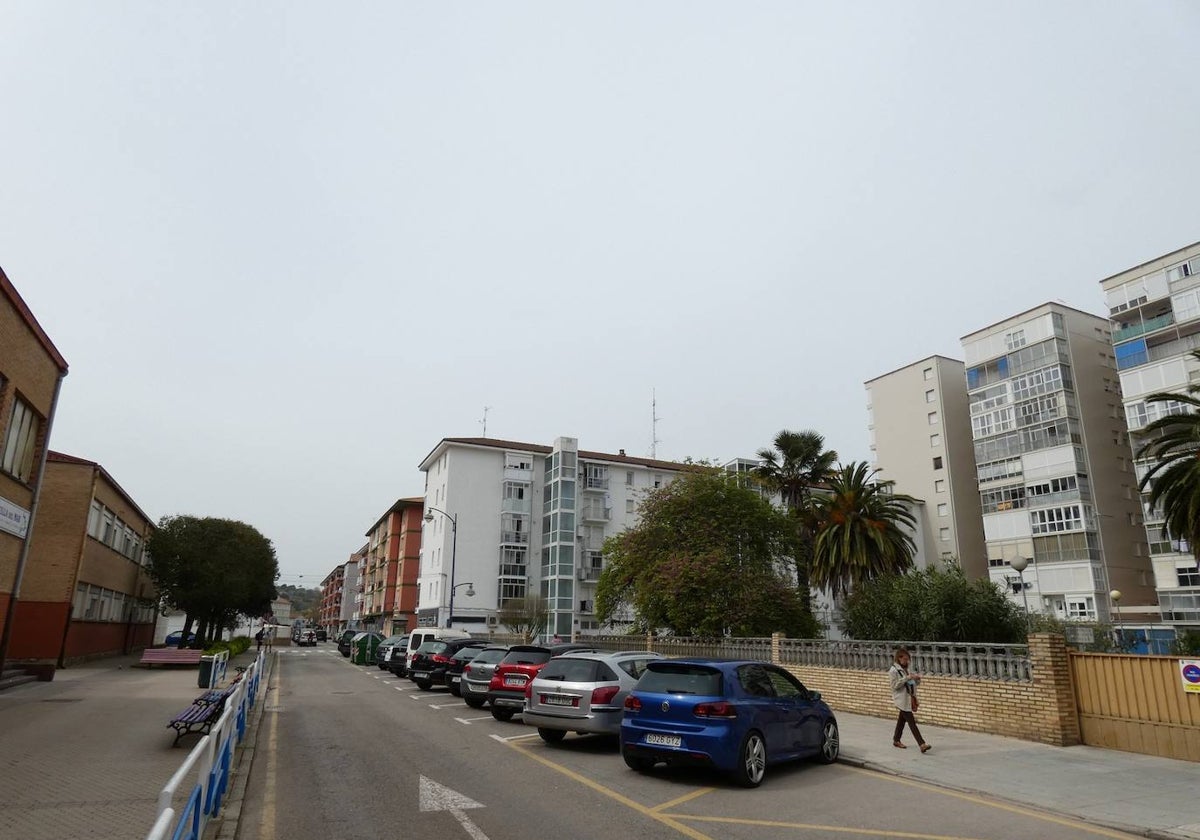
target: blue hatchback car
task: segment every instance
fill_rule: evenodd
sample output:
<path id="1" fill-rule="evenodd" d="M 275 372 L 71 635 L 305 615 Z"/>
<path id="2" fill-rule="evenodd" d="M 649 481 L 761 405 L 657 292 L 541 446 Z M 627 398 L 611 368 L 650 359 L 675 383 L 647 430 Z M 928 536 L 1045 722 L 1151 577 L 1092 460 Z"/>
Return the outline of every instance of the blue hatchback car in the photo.
<path id="1" fill-rule="evenodd" d="M 621 754 L 629 768 L 644 772 L 657 764 L 710 766 L 730 773 L 742 786 L 755 787 L 762 783 L 768 765 L 811 756 L 828 765 L 839 756 L 839 733 L 836 718 L 818 692 L 808 691 L 796 677 L 780 667 L 765 662 L 686 659 L 650 661 L 636 686 L 626 698 L 620 734 Z"/>

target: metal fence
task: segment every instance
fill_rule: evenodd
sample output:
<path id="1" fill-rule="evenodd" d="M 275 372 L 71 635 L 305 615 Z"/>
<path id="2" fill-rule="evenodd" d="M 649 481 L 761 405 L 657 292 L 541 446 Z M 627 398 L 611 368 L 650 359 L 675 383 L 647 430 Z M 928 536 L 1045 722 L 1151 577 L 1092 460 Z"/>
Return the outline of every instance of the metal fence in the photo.
<path id="1" fill-rule="evenodd" d="M 959 645 L 913 642 L 881 641 L 844 641 L 781 639 L 780 644 L 780 664 L 878 671 L 887 670 L 892 664 L 896 647 L 905 646 L 911 654 L 911 670 L 927 675 L 978 678 L 1011 681 L 1031 681 L 1031 670 L 1027 647 L 1023 645 L 1000 644 L 994 645 Z"/>

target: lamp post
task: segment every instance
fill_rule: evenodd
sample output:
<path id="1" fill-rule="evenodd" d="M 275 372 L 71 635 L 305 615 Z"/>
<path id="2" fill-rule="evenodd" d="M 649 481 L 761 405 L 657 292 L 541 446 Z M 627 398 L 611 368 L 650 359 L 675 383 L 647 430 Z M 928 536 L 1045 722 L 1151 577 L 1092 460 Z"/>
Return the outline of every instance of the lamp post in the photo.
<path id="1" fill-rule="evenodd" d="M 450 578 L 450 587 L 449 610 L 445 626 L 448 628 L 452 625 L 455 588 L 457 521 L 457 517 L 433 506 L 428 506 L 423 518 L 425 522 L 429 523 L 433 521 L 433 513 L 436 512 L 441 514 L 451 521 L 452 527 L 452 562 Z"/>
<path id="2" fill-rule="evenodd" d="M 1119 608 L 1119 602 L 1122 596 L 1121 590 L 1113 589 L 1108 593 L 1116 613 L 1117 627 L 1116 633 L 1117 635 L 1117 643 L 1119 647 L 1123 648 L 1124 644 L 1121 618 Z"/>
<path id="3" fill-rule="evenodd" d="M 1016 557 L 1011 560 L 1009 565 L 1018 573 L 1025 613 L 1025 621 L 1028 633 L 1030 617 L 1027 596 L 1023 574 L 1028 565 L 1029 559 L 1022 557 Z"/>

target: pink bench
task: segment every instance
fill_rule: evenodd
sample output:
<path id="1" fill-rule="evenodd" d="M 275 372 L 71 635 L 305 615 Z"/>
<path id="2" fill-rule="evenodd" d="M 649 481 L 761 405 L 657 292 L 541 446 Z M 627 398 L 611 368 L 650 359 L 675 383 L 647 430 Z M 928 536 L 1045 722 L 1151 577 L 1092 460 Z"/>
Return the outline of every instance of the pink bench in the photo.
<path id="1" fill-rule="evenodd" d="M 148 667 L 156 664 L 165 665 L 199 665 L 203 651 L 192 649 L 181 649 L 170 647 L 166 648 L 146 648 L 139 663 Z"/>

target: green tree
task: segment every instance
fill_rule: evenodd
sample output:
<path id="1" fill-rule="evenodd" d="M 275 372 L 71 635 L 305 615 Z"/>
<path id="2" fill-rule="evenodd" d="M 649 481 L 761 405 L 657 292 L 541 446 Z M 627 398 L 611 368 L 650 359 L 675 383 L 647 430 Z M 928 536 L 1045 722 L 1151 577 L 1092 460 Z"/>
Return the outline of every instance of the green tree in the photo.
<path id="1" fill-rule="evenodd" d="M 1179 403 L 1186 407 L 1187 413 L 1164 416 L 1150 423 L 1137 434 L 1148 441 L 1138 449 L 1136 457 L 1152 459 L 1155 463 L 1139 483 L 1139 490 L 1149 489 L 1149 506 L 1162 510 L 1164 516 L 1163 531 L 1164 538 L 1187 539 L 1194 555 L 1200 547 L 1200 401 L 1197 397 L 1198 387 L 1190 386 L 1187 393 L 1154 393 L 1145 398 L 1148 403 Z M 1192 356 L 1200 361 L 1200 351 L 1192 351 Z"/>
<path id="2" fill-rule="evenodd" d="M 782 430 L 775 437 L 773 448 L 760 449 L 756 455 L 763 463 L 754 470 L 754 475 L 768 488 L 780 493 L 783 505 L 793 520 L 797 541 L 793 559 L 798 590 L 805 608 L 810 609 L 810 569 L 813 553 L 816 526 L 813 507 L 813 488 L 821 486 L 832 476 L 834 465 L 838 457 L 836 451 L 826 450 L 823 436 L 815 431 L 797 431 Z"/>
<path id="3" fill-rule="evenodd" d="M 917 522 L 907 505 L 913 501 L 911 497 L 891 493 L 892 482 L 874 481 L 876 473 L 864 461 L 841 465 L 827 481 L 828 493 L 813 497 L 813 507 L 816 529 L 810 578 L 816 586 L 830 589 L 836 597 L 843 595 L 851 588 L 881 575 L 900 573 L 910 568 L 916 548 L 913 540 L 905 529 L 914 530 Z"/>
<path id="4" fill-rule="evenodd" d="M 607 563 L 598 583 L 596 605 L 598 618 L 605 622 L 628 607 L 635 613 L 635 630 L 642 632 L 666 630 L 677 635 L 713 637 L 728 635 L 762 636 L 778 630 L 794 637 L 814 637 L 819 630 L 793 585 L 788 568 L 796 546 L 795 531 L 789 519 L 754 490 L 739 486 L 738 479 L 708 468 L 686 473 L 665 487 L 650 492 L 644 500 L 638 526 L 609 539 L 604 547 Z"/>
<path id="5" fill-rule="evenodd" d="M 204 647 L 219 638 L 223 629 L 231 625 L 238 613 L 254 616 L 267 613 L 276 594 L 274 582 L 278 575 L 278 564 L 272 542 L 250 525 L 235 520 L 181 515 L 164 517 L 147 542 L 147 571 L 166 605 L 185 612 L 184 640 L 190 632 L 193 622 L 198 622 L 196 646 Z"/>
<path id="6" fill-rule="evenodd" d="M 498 612 L 498 621 L 513 633 L 519 636 L 527 643 L 533 640 L 546 629 L 550 618 L 550 611 L 547 599 L 539 595 L 534 594 L 507 600 Z"/>
<path id="7" fill-rule="evenodd" d="M 968 582 L 960 567 L 951 564 L 946 570 L 929 569 L 901 574 L 885 574 L 855 586 L 842 605 L 844 629 L 851 637 L 859 639 L 959 643 L 1016 643 L 1025 640 L 1025 617 L 1023 612 L 1005 596 L 1000 587 L 985 578 Z"/>

